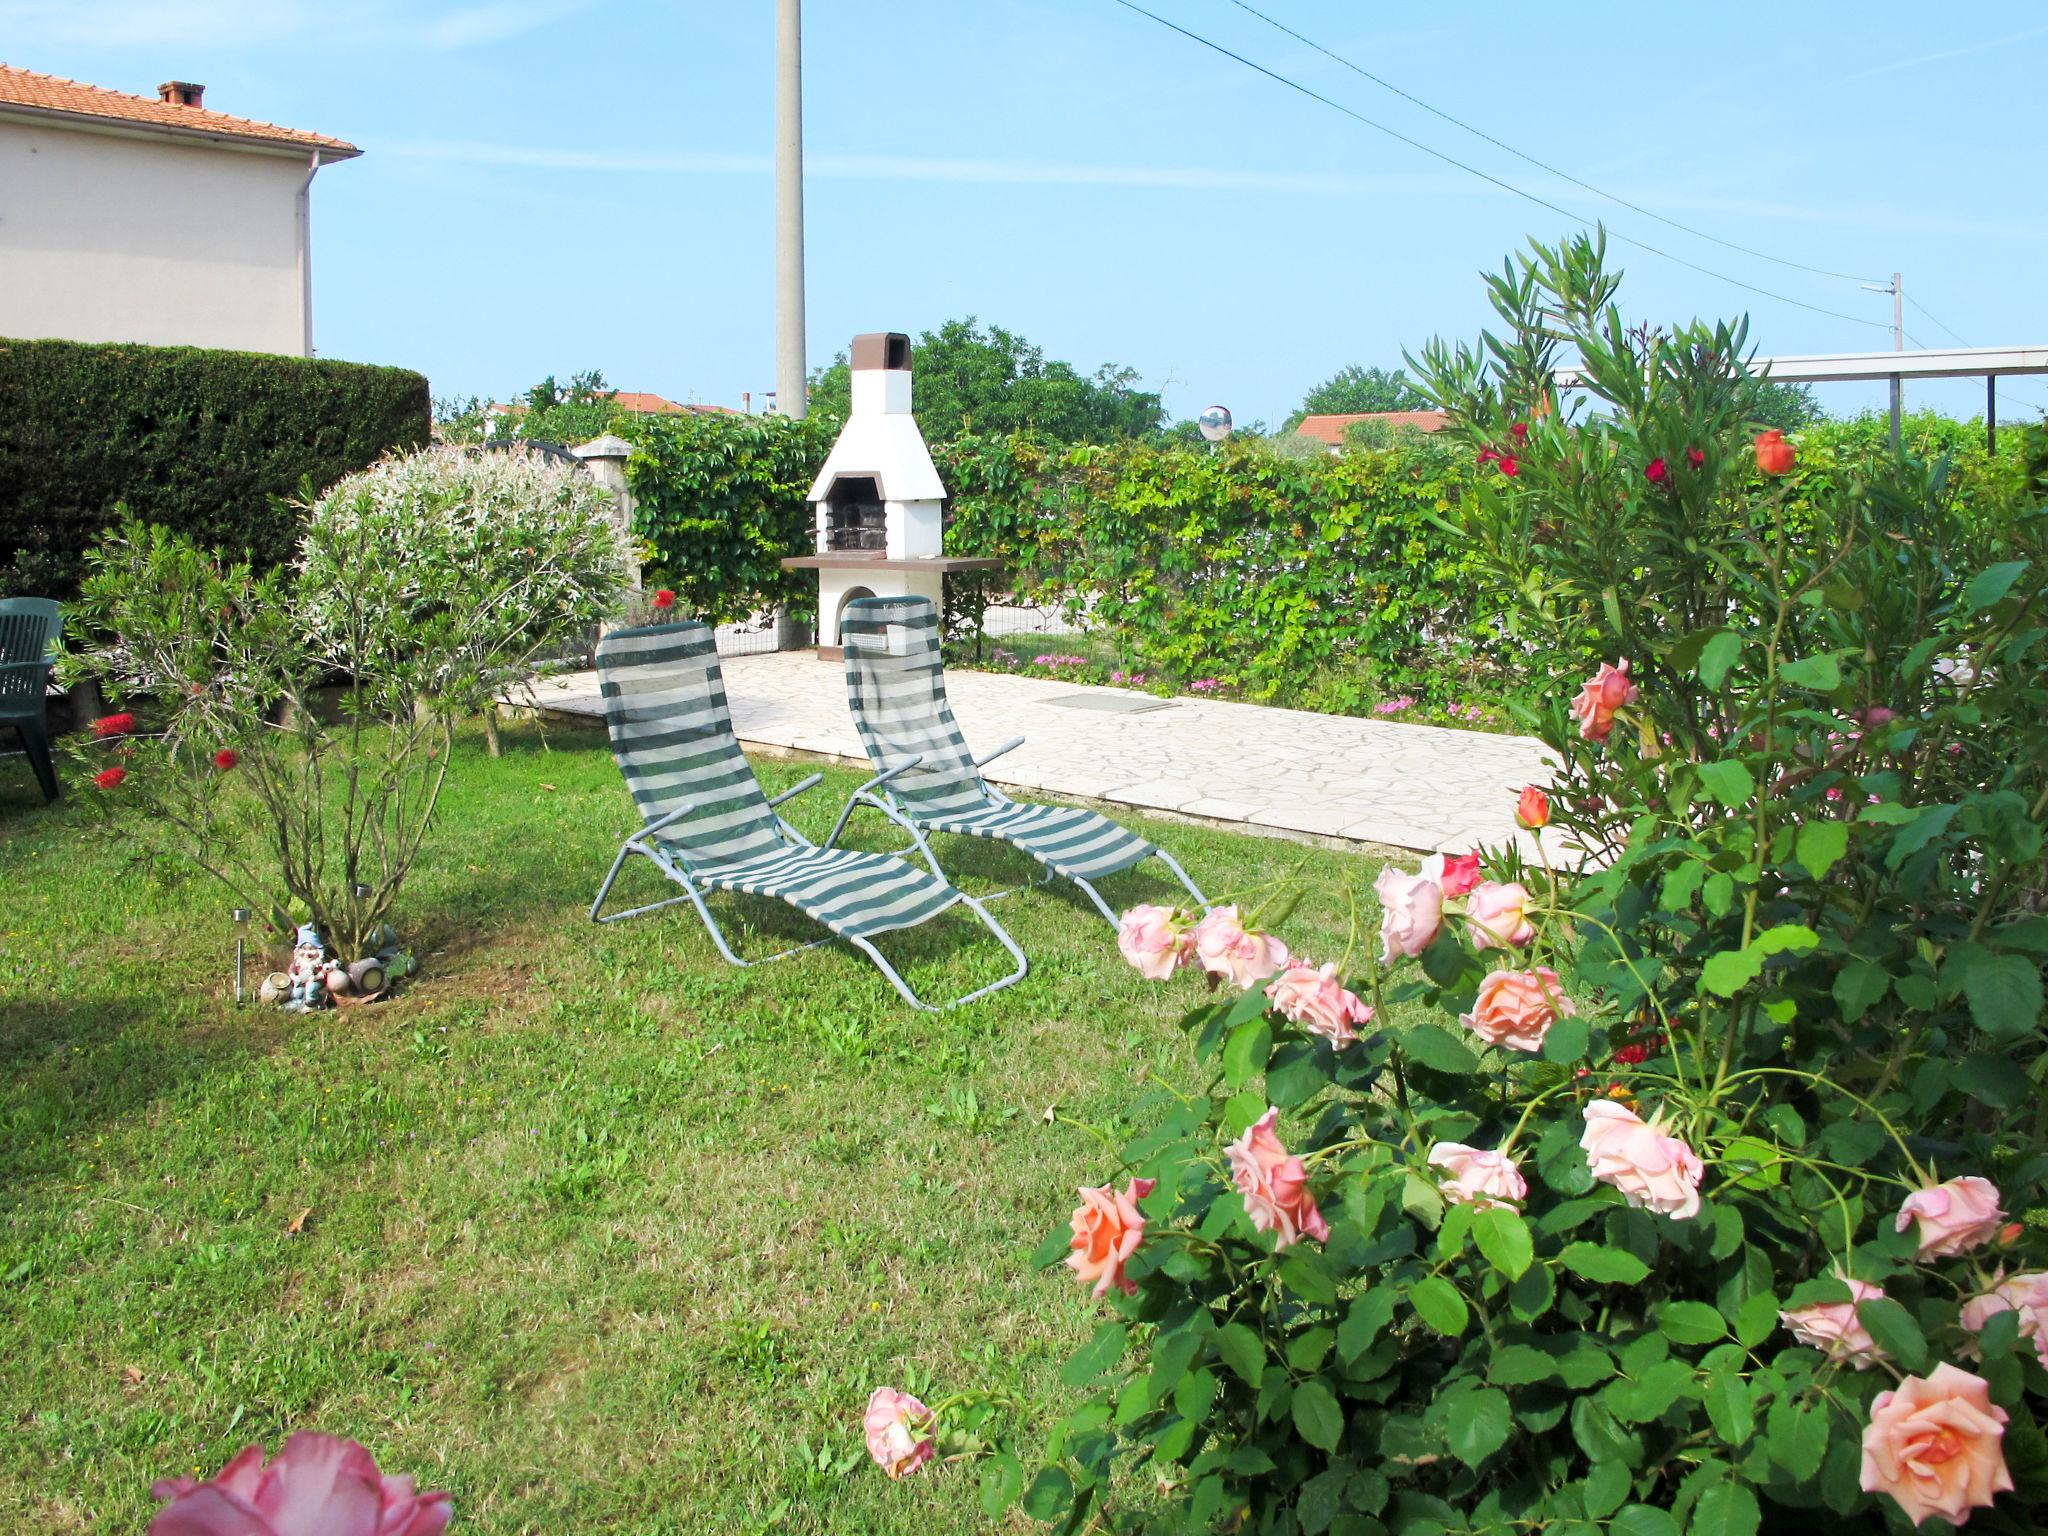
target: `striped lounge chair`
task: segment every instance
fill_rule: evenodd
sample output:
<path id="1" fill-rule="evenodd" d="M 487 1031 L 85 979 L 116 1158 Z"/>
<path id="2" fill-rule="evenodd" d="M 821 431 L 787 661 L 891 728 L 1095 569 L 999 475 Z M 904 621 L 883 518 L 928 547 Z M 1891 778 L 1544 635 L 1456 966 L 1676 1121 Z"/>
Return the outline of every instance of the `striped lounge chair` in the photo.
<path id="1" fill-rule="evenodd" d="M 1090 809 L 1013 802 L 991 787 L 980 775 L 980 767 L 1023 743 L 1018 737 L 978 760 L 971 755 L 945 695 L 937 614 L 928 598 L 871 596 L 847 603 L 840 626 L 849 704 L 876 777 L 857 790 L 840 817 L 840 827 L 859 804 L 878 809 L 907 830 L 935 876 L 944 877 L 926 838 L 933 831 L 975 836 L 1013 844 L 1049 871 L 1039 884 L 1061 876 L 1076 884 L 1113 925 L 1117 917 L 1093 883 L 1155 856 L 1165 863 L 1201 908 L 1207 901 L 1175 860 L 1156 845 Z"/>
<path id="2" fill-rule="evenodd" d="M 779 816 L 774 807 L 822 781 L 817 773 L 770 800 L 764 795 L 734 736 L 712 631 L 699 621 L 682 621 L 614 631 L 597 648 L 601 687 L 613 751 L 645 824 L 625 839 L 591 907 L 593 921 L 615 921 L 686 901 L 695 906 L 724 959 L 737 966 L 765 963 L 840 938 L 866 953 L 912 1006 L 929 1009 L 871 941 L 878 935 L 923 924 L 959 902 L 970 908 L 1016 960 L 1014 973 L 941 1006 L 956 1006 L 1009 985 L 1025 976 L 1029 964 L 1014 941 L 979 904 L 938 877 L 891 856 L 842 849 L 812 845 Z M 772 897 L 788 903 L 829 929 L 828 936 L 750 963 L 734 952 L 706 903 L 706 894 L 721 890 Z M 622 867 L 631 856 L 645 857 L 681 888 L 684 894 L 622 912 L 599 915 Z"/>

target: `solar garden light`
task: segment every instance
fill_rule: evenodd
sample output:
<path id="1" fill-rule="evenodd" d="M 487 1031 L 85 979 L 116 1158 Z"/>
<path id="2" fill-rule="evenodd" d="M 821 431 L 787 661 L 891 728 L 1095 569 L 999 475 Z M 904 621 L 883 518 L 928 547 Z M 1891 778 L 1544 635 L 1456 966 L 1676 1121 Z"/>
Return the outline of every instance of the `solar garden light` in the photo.
<path id="1" fill-rule="evenodd" d="M 235 931 L 234 950 L 234 984 L 233 995 L 235 1003 L 240 1006 L 245 1000 L 244 971 L 247 935 L 252 915 L 251 909 L 239 906 L 232 909 L 232 919 Z"/>

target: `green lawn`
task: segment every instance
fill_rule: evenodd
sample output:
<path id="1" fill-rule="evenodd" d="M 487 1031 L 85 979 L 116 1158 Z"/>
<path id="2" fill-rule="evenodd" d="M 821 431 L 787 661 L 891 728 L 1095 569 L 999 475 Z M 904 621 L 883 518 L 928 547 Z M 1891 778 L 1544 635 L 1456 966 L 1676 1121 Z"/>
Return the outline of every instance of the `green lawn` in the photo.
<path id="1" fill-rule="evenodd" d="M 1108 1123 L 1136 1100 L 1145 1071 L 1186 1082 L 1190 1060 L 1174 1020 L 1199 983 L 1144 984 L 1078 894 L 1047 886 L 995 906 L 1032 958 L 1033 974 L 1008 992 L 949 1015 L 914 1015 L 857 953 L 831 945 L 752 973 L 726 968 L 686 907 L 600 929 L 583 912 L 632 811 L 599 736 L 555 725 L 510 729 L 498 761 L 466 739 L 434 837 L 397 916 L 419 944 L 426 973 L 386 1005 L 300 1017 L 228 1003 L 229 899 L 204 878 L 138 864 L 100 833 L 84 794 L 45 812 L 20 758 L 0 765 L 0 1529 L 140 1531 L 154 1476 L 216 1469 L 238 1446 L 311 1425 L 362 1438 L 388 1467 L 454 1491 L 460 1533 L 839 1531 L 919 1533 L 982 1530 L 973 1469 L 944 1466 L 891 1486 L 860 1453 L 859 1412 L 874 1384 L 1009 1391 L 1028 1444 L 1062 1407 L 1056 1372 L 1098 1310 L 1060 1273 L 1033 1273 L 1027 1255 L 1071 1208 L 1073 1185 L 1112 1173 L 1091 1136 L 1044 1113 Z M 1147 829 L 1218 897 L 1285 877 L 1305 860 L 1329 893 L 1298 908 L 1283 930 L 1299 951 L 1335 959 L 1346 940 L 1341 875 L 1369 881 L 1369 861 L 1163 823 Z M 882 944 L 927 996 L 1000 975 L 1005 959 L 963 914 Z M 970 891 L 1016 883 L 1032 866 L 984 843 L 942 847 Z M 717 899 L 746 917 L 744 950 L 810 934 L 786 909 Z M 821 838 L 857 775 L 839 770 L 792 807 L 792 821 Z M 1170 899 L 1165 878 L 1137 871 L 1110 882 L 1111 900 Z M 810 765 L 760 763 L 770 790 L 792 784 Z M 657 893 L 644 863 L 621 894 Z"/>

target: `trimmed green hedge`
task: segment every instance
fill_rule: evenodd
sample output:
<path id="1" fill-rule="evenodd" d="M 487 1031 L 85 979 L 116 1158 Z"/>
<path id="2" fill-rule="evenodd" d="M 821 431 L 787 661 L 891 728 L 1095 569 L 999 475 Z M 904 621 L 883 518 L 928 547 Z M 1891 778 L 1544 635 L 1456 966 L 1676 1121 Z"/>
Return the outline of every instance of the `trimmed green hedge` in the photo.
<path id="1" fill-rule="evenodd" d="M 296 496 L 307 478 L 319 489 L 397 449 L 419 447 L 431 434 L 428 381 L 408 370 L 305 358 L 196 348 L 0 339 L 0 591 L 68 597 L 76 590 L 84 551 L 119 520 L 118 505 L 144 522 L 161 524 L 268 568 L 292 557 L 300 520 L 276 498 Z"/>

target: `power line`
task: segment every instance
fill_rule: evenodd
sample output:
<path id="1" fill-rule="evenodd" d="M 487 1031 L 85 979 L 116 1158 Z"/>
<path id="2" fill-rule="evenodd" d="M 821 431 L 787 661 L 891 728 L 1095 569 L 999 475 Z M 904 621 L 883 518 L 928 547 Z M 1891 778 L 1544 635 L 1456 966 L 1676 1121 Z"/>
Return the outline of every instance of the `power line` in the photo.
<path id="1" fill-rule="evenodd" d="M 1328 48 L 1242 0 L 1232 0 L 1240 9 L 1359 75 L 1445 121 L 1554 176 L 1686 234 L 1756 258 L 1807 273 L 1852 282 L 1870 281 L 1864 278 L 1787 259 L 1734 242 L 1666 216 L 1584 180 L 1523 151 L 1446 112 Z"/>
<path id="2" fill-rule="evenodd" d="M 1119 5 L 1392 138 L 1501 189 L 1584 226 L 1598 222 L 1515 185 L 1396 130 L 1263 65 L 1128 0 L 1114 0 Z M 1701 274 L 1774 300 L 1850 323 L 1889 332 L 1889 325 L 1787 296 L 1699 264 L 1640 239 L 1603 225 L 1616 239 Z"/>

